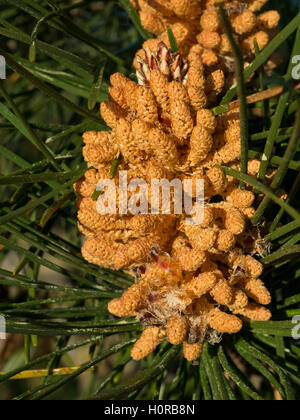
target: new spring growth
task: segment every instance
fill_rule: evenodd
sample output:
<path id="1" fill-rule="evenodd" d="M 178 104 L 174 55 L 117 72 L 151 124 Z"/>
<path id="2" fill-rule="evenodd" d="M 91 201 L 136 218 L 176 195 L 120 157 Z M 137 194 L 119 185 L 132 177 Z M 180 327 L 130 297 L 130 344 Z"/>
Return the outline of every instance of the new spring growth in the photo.
<path id="1" fill-rule="evenodd" d="M 230 87 L 233 82 L 234 72 L 234 62 L 230 44 L 226 35 L 223 33 L 218 14 L 215 0 L 203 0 L 199 2 L 188 0 L 183 1 L 171 0 L 133 0 L 132 4 L 139 12 L 142 24 L 147 30 L 160 38 L 169 46 L 168 29 L 172 30 L 181 53 L 185 57 L 192 51 L 199 53 L 207 76 L 218 69 L 225 75 L 226 87 Z M 276 34 L 280 16 L 278 12 L 274 10 L 258 13 L 268 0 L 226 0 L 221 3 L 226 10 L 233 28 L 235 37 L 243 54 L 246 65 L 250 64 L 255 56 L 254 40 L 256 40 L 259 50 L 263 50 Z M 273 54 L 266 66 L 268 70 L 275 68 L 281 60 L 278 54 Z M 213 105 L 216 101 L 216 95 L 211 94 L 208 101 Z"/>
<path id="2" fill-rule="evenodd" d="M 237 180 L 225 174 L 218 164 L 240 170 L 241 149 L 239 113 L 234 111 L 215 117 L 207 106 L 221 93 L 226 82 L 223 70 L 217 69 L 208 73 L 203 61 L 203 47 L 199 44 L 188 48 L 186 57 L 171 51 L 160 38 L 147 41 L 134 60 L 139 84 L 118 73 L 111 76 L 110 101 L 101 103 L 101 115 L 112 131 L 85 133 L 83 155 L 90 169 L 76 185 L 79 229 L 86 239 L 81 252 L 86 260 L 97 265 L 131 273 L 137 281 L 121 297 L 110 302 L 108 308 L 111 313 L 120 317 L 136 317 L 143 325 L 144 331 L 132 350 L 132 357 L 137 360 L 147 356 L 165 339 L 172 344 L 182 344 L 185 357 L 189 360 L 196 360 L 201 354 L 204 340 L 215 343 L 225 334 L 237 333 L 242 328 L 244 319 L 262 321 L 270 319 L 272 313 L 265 307 L 272 299 L 261 278 L 263 267 L 253 256 L 261 253 L 263 234 L 260 228 L 253 228 L 250 221 L 256 211 L 253 205 L 255 196 L 250 186 L 241 191 Z M 122 154 L 122 158 L 113 179 L 118 191 L 122 191 L 121 173 L 126 172 L 128 184 L 133 180 L 140 179 L 148 190 L 148 201 L 144 203 L 145 214 L 132 214 L 116 194 L 117 213 L 100 215 L 93 195 L 100 181 L 110 179 L 112 161 Z M 160 200 L 159 214 L 152 214 L 150 205 L 153 179 L 158 180 L 189 182 L 192 187 L 189 195 L 194 206 L 197 200 L 197 180 L 204 184 L 203 217 L 200 224 L 192 225 L 187 222 L 188 213 L 181 202 L 181 213 L 176 211 L 176 194 L 170 194 L 170 215 L 160 211 L 164 200 Z M 181 2 L 174 9 L 188 18 L 193 2 Z M 249 175 L 257 177 L 260 161 L 249 160 Z M 141 198 L 137 199 L 135 191 L 128 191 L 127 204 L 132 198 L 137 207 L 143 204 Z M 158 1 L 160 8 L 170 3 Z M 268 175 L 270 181 L 274 174 L 272 170 Z M 151 3 L 137 1 L 138 5 Z"/>

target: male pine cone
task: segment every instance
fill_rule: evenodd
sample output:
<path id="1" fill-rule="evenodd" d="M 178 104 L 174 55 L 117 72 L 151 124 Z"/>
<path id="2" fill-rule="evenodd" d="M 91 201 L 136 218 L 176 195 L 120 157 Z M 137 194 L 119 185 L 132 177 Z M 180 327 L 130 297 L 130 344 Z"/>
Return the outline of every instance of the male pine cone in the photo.
<path id="1" fill-rule="evenodd" d="M 76 184 L 79 230 L 87 237 L 81 253 L 90 262 L 108 268 L 125 270 L 135 274 L 136 283 L 119 298 L 110 302 L 108 309 L 112 314 L 122 317 L 137 317 L 144 326 L 144 332 L 133 348 L 132 357 L 137 360 L 148 356 L 165 337 L 172 344 L 183 344 L 184 354 L 189 361 L 200 357 L 204 340 L 209 338 L 214 331 L 232 334 L 241 330 L 243 318 L 265 321 L 272 316 L 265 307 L 271 300 L 269 292 L 259 278 L 263 270 L 262 265 L 250 255 L 245 255 L 241 243 L 250 235 L 249 220 L 253 215 L 254 195 L 250 187 L 245 191 L 241 191 L 236 180 L 227 176 L 216 165 L 227 165 L 238 169 L 241 163 L 239 113 L 231 112 L 217 118 L 207 109 L 208 95 L 221 93 L 225 77 L 218 71 L 207 80 L 200 52 L 194 48 L 185 59 L 171 52 L 163 42 L 154 39 L 146 42 L 136 58 L 138 84 L 118 73 L 111 76 L 110 100 L 101 104 L 101 115 L 112 131 L 99 133 L 89 132 L 84 134 L 84 157 L 89 167 L 94 167 Z M 118 171 L 126 171 L 129 179 L 142 179 L 147 182 L 151 196 L 151 179 L 204 179 L 205 191 L 204 219 L 201 225 L 191 226 L 185 222 L 185 215 L 169 214 L 148 214 L 131 215 L 128 210 L 125 214 L 99 215 L 93 195 L 99 180 L 109 178 L 112 159 L 122 156 Z M 257 161 L 249 163 L 250 174 L 255 177 L 257 173 Z M 114 179 L 119 188 L 118 172 Z M 210 202 L 213 197 L 221 198 L 214 203 Z"/>

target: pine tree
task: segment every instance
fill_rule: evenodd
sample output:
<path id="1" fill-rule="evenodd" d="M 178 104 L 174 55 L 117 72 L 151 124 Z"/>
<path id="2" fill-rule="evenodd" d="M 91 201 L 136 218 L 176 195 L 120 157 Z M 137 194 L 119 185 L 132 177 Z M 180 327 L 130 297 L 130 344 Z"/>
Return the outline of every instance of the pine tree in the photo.
<path id="1" fill-rule="evenodd" d="M 59 399 L 204 400 L 298 400 L 300 395 L 299 348 L 300 291 L 299 282 L 300 231 L 299 196 L 300 106 L 297 82 L 292 79 L 292 57 L 300 55 L 300 17 L 294 2 L 268 1 L 266 9 L 277 9 L 281 16 L 280 31 L 262 52 L 255 44 L 255 57 L 244 73 L 240 71 L 236 86 L 231 87 L 213 108 L 215 116 L 228 111 L 228 104 L 239 97 L 244 134 L 242 171 L 223 167 L 226 174 L 252 186 L 261 200 L 253 220 L 265 229 L 263 237 L 257 239 L 261 252 L 260 260 L 264 265 L 263 280 L 272 295 L 272 320 L 265 322 L 247 321 L 239 334 L 212 337 L 205 345 L 199 362 L 189 363 L 183 357 L 181 348 L 164 341 L 156 351 L 138 364 L 129 357 L 132 346 L 141 334 L 142 326 L 135 318 L 117 319 L 109 314 L 107 306 L 110 301 L 121 296 L 133 283 L 134 279 L 128 274 L 89 264 L 81 255 L 82 238 L 78 230 L 73 184 L 81 178 L 87 169 L 82 156 L 82 134 L 87 131 L 109 130 L 99 113 L 99 105 L 107 100 L 110 76 L 117 71 L 134 79 L 133 59 L 144 41 L 153 36 L 141 25 L 139 15 L 129 0 L 84 1 L 58 0 L 1 0 L 0 49 L 1 63 L 6 62 L 6 80 L 0 80 L 0 170 L 0 326 L 5 323 L 7 340 L 0 340 L 0 399 Z M 258 180 L 244 174 L 249 158 L 257 158 L 263 162 Z M 274 51 L 280 52 L 281 64 L 270 74 L 263 68 Z M 270 168 L 278 171 L 271 185 L 265 185 L 265 175 Z M 172 48 L 176 49 L 175 37 L 170 29 L 169 38 Z M 246 97 L 259 92 L 258 96 L 247 105 Z M 224 30 L 232 31 L 224 17 Z M 244 79 L 250 79 L 245 92 Z M 238 53 L 235 58 L 237 67 L 240 62 Z"/>

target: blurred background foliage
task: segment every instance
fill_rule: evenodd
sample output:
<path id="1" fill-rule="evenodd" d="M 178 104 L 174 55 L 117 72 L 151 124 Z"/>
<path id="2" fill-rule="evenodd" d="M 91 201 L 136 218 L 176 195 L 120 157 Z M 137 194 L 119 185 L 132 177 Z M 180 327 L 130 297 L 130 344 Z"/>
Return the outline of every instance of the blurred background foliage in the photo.
<path id="1" fill-rule="evenodd" d="M 250 157 L 260 157 L 275 125 L 274 147 L 268 152 L 272 165 L 282 170 L 283 176 L 276 188 L 283 188 L 288 194 L 288 205 L 297 215 L 293 218 L 276 204 L 268 205 L 258 217 L 267 219 L 269 230 L 267 238 L 273 242 L 272 253 L 262 260 L 266 265 L 264 280 L 273 294 L 273 321 L 266 323 L 248 323 L 242 333 L 234 337 L 224 337 L 220 345 L 206 345 L 199 364 L 190 364 L 183 360 L 180 349 L 164 343 L 157 352 L 138 364 L 130 360 L 130 348 L 142 329 L 135 320 L 119 320 L 109 316 L 106 307 L 109 300 L 120 295 L 133 281 L 130 277 L 85 263 L 80 254 L 81 238 L 76 225 L 75 195 L 71 185 L 83 174 L 85 167 L 81 153 L 83 131 L 107 129 L 99 114 L 99 103 L 107 98 L 110 74 L 117 71 L 134 78 L 133 57 L 147 35 L 126 0 L 115 1 L 25 0 L 0 1 L 0 52 L 7 60 L 7 80 L 0 82 L 0 314 L 6 317 L 7 341 L 0 341 L 0 399 L 55 399 L 120 398 L 157 400 L 162 399 L 228 399 L 249 400 L 300 399 L 300 343 L 292 338 L 293 317 L 300 315 L 300 257 L 299 188 L 299 137 L 292 135 L 299 94 L 293 92 L 293 83 L 288 76 L 284 80 L 294 44 L 299 50 L 300 34 L 283 32 L 278 51 L 284 60 L 271 76 L 259 69 L 249 85 L 249 93 L 284 83 L 286 100 L 272 100 L 250 106 Z M 299 28 L 298 1 L 271 0 L 266 7 L 280 10 L 282 31 L 294 18 Z M 293 143 L 297 154 L 285 155 Z"/>

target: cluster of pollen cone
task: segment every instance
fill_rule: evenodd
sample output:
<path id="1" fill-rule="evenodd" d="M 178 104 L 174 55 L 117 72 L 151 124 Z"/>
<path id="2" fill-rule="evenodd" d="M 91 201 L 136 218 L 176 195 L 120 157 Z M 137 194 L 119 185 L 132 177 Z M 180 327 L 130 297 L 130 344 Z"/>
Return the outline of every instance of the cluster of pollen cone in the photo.
<path id="1" fill-rule="evenodd" d="M 259 228 L 252 228 L 250 220 L 254 214 L 254 194 L 250 186 L 241 191 L 237 180 L 224 174 L 221 165 L 240 169 L 241 146 L 239 112 L 234 110 L 216 118 L 208 108 L 212 100 L 220 95 L 225 83 L 225 76 L 221 67 L 207 74 L 207 68 L 203 62 L 203 46 L 193 43 L 193 34 L 202 27 L 197 43 L 208 29 L 203 22 L 211 22 L 211 31 L 223 38 L 219 26 L 213 24 L 216 13 L 210 1 L 205 2 L 205 10 L 199 7 L 199 2 L 170 0 L 137 0 L 132 3 L 140 9 L 143 23 L 151 13 L 154 22 L 161 22 L 161 30 L 157 31 L 145 25 L 151 31 L 163 37 L 146 41 L 142 50 L 137 53 L 134 64 L 137 70 L 137 83 L 119 73 L 111 75 L 110 100 L 101 104 L 101 115 L 111 131 L 85 132 L 83 154 L 89 168 L 84 177 L 76 183 L 79 228 L 86 239 L 81 252 L 86 260 L 102 267 L 130 272 L 136 281 L 121 297 L 110 301 L 108 308 L 110 313 L 119 317 L 136 317 L 143 326 L 143 333 L 132 349 L 132 357 L 136 360 L 146 357 L 165 339 L 174 345 L 183 344 L 185 358 L 192 362 L 200 357 L 205 339 L 216 342 L 224 333 L 231 334 L 241 331 L 243 320 L 268 321 L 272 313 L 265 307 L 271 303 L 270 294 L 260 278 L 264 267 L 254 256 L 264 254 L 268 246 L 262 238 Z M 168 214 L 152 214 L 150 206 L 151 184 L 152 179 L 182 180 L 204 181 L 204 216 L 201 224 L 189 224 L 183 207 L 181 215 L 171 210 Z M 148 183 L 149 202 L 147 211 L 135 215 L 121 207 L 120 197 L 117 198 L 117 214 L 99 215 L 95 193 L 99 181 L 111 178 L 112 161 L 119 158 L 119 167 L 114 176 L 115 185 L 120 189 L 119 171 L 126 171 L 128 180 L 141 179 Z M 172 53 L 162 33 L 171 22 L 175 33 L 178 25 L 183 25 L 191 36 L 184 41 L 184 54 Z M 247 1 L 240 9 L 235 22 L 254 14 L 266 1 Z M 255 24 L 249 32 L 263 24 L 270 29 L 275 19 L 274 15 L 263 15 L 255 19 Z M 257 177 L 260 161 L 249 160 L 249 175 Z M 127 199 L 131 200 L 136 193 L 129 190 Z M 193 188 L 193 199 L 196 200 L 196 188 Z M 240 2 L 225 2 L 227 6 Z"/>
<path id="2" fill-rule="evenodd" d="M 217 69 L 222 71 L 226 77 L 226 87 L 230 87 L 232 83 L 232 78 L 234 71 L 234 62 L 230 44 L 222 28 L 218 14 L 217 6 L 218 0 L 131 0 L 132 5 L 138 10 L 143 26 L 150 32 L 157 36 L 170 47 L 167 30 L 171 28 L 183 55 L 187 56 L 191 50 L 195 50 L 200 54 L 206 73 L 209 74 Z M 280 19 L 279 13 L 274 10 L 258 13 L 268 0 L 224 0 L 220 2 L 226 10 L 231 23 L 235 38 L 244 56 L 245 66 L 249 65 L 255 56 L 255 40 L 260 51 L 268 44 L 277 33 L 277 26 Z M 271 69 L 277 66 L 280 59 L 275 53 L 267 64 L 267 68 Z M 212 94 L 209 99 L 214 100 Z"/>

